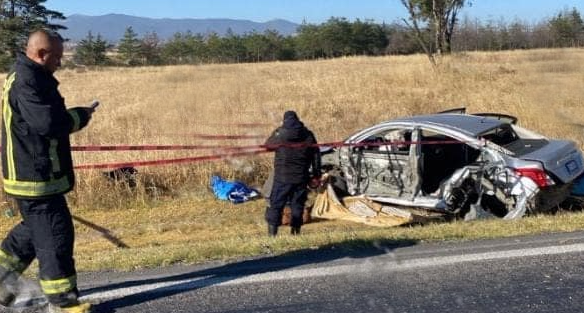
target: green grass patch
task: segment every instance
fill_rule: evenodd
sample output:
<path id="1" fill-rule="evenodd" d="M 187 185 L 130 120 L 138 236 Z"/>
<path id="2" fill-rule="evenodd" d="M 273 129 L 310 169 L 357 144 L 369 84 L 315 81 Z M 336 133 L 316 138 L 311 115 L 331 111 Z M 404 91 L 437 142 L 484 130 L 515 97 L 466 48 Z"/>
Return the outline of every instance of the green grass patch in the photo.
<path id="1" fill-rule="evenodd" d="M 422 225 L 383 228 L 343 221 L 318 220 L 303 226 L 302 236 L 290 236 L 288 227 L 282 226 L 277 238 L 269 238 L 263 216 L 265 203 L 261 200 L 235 205 L 214 200 L 211 196 L 199 200 L 177 199 L 151 206 L 135 207 L 128 209 L 103 210 L 73 209 L 73 214 L 87 222 L 83 223 L 76 222 L 76 258 L 79 271 L 102 270 L 130 270 L 142 268 L 163 266 L 180 263 L 191 264 L 217 260 L 231 260 L 264 255 L 277 255 L 294 251 L 327 248 L 350 252 L 354 250 L 389 247 L 406 243 L 411 244 L 436 241 L 456 241 L 581 230 L 584 220 L 584 212 L 565 212 L 554 215 L 539 215 L 512 221 L 494 219 L 468 222 L 460 221 Z M 1 218 L 0 231 L 4 234 L 21 219 L 17 216 L 13 218 Z"/>

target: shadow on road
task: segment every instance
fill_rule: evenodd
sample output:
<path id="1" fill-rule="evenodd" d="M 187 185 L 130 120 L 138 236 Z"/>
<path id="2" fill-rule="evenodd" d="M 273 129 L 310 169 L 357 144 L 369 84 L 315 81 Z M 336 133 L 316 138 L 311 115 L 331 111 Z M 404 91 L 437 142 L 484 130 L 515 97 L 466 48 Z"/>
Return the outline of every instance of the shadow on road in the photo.
<path id="1" fill-rule="evenodd" d="M 136 287 L 136 292 L 115 299 L 107 300 L 94 306 L 97 312 L 106 313 L 114 313 L 117 309 L 131 306 L 222 283 L 258 274 L 280 271 L 306 265 L 322 263 L 344 258 L 363 258 L 390 253 L 393 249 L 415 245 L 418 241 L 412 240 L 386 240 L 350 240 L 325 246 L 318 249 L 307 249 L 291 252 L 276 256 L 265 257 L 237 262 L 183 274 L 117 283 L 85 290 L 81 293 L 86 297 L 96 293 L 113 292 L 118 289 Z M 149 290 L 140 290 L 139 287 L 158 283 L 162 286 Z"/>

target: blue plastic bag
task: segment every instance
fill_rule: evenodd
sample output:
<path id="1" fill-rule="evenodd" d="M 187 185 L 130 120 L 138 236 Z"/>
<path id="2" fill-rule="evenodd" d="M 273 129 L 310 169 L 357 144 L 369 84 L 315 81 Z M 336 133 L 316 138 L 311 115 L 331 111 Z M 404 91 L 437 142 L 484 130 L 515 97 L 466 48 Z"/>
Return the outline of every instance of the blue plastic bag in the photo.
<path id="1" fill-rule="evenodd" d="M 233 203 L 242 203 L 255 198 L 259 196 L 259 192 L 252 188 L 247 187 L 244 183 L 236 181 L 228 181 L 221 178 L 220 176 L 215 175 L 211 177 L 211 187 L 216 197 L 221 200 L 227 200 Z"/>

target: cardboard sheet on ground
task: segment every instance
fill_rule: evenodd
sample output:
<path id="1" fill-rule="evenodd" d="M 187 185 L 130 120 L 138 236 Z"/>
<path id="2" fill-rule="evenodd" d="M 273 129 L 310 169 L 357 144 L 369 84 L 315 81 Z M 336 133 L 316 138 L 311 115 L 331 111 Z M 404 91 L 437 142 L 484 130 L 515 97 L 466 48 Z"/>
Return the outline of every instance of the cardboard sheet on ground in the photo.
<path id="1" fill-rule="evenodd" d="M 428 210 L 413 208 L 406 208 L 384 205 L 370 200 L 363 196 L 346 197 L 339 199 L 332 186 L 327 184 L 319 190 L 314 202 L 312 210 L 312 216 L 325 219 L 336 219 L 345 220 L 362 223 L 374 226 L 389 227 L 417 223 L 426 223 L 432 221 L 439 221 L 444 218 L 444 214 Z"/>

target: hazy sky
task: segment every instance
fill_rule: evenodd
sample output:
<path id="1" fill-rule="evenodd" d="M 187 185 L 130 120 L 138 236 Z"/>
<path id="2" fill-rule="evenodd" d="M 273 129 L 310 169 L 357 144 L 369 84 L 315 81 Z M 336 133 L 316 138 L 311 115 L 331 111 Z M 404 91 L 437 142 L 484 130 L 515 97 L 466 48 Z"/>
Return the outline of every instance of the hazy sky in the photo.
<path id="1" fill-rule="evenodd" d="M 98 15 L 116 13 L 146 17 L 161 18 L 220 18 L 243 19 L 261 22 L 279 18 L 299 23 L 305 20 L 310 23 L 320 23 L 326 21 L 331 16 L 348 18 L 352 21 L 356 18 L 365 19 L 371 19 L 377 22 L 392 22 L 406 15 L 400 0 L 102 0 L 96 1 L 74 0 L 49 0 L 44 4 L 47 8 L 59 11 L 67 15 L 75 14 Z M 507 20 L 512 20 L 516 18 L 529 22 L 535 22 L 554 15 L 564 9 L 577 8 L 580 12 L 584 12 L 584 0 L 472 0 L 472 6 L 464 9 L 463 14 L 483 20 L 490 19 L 498 20 L 502 17 Z"/>

